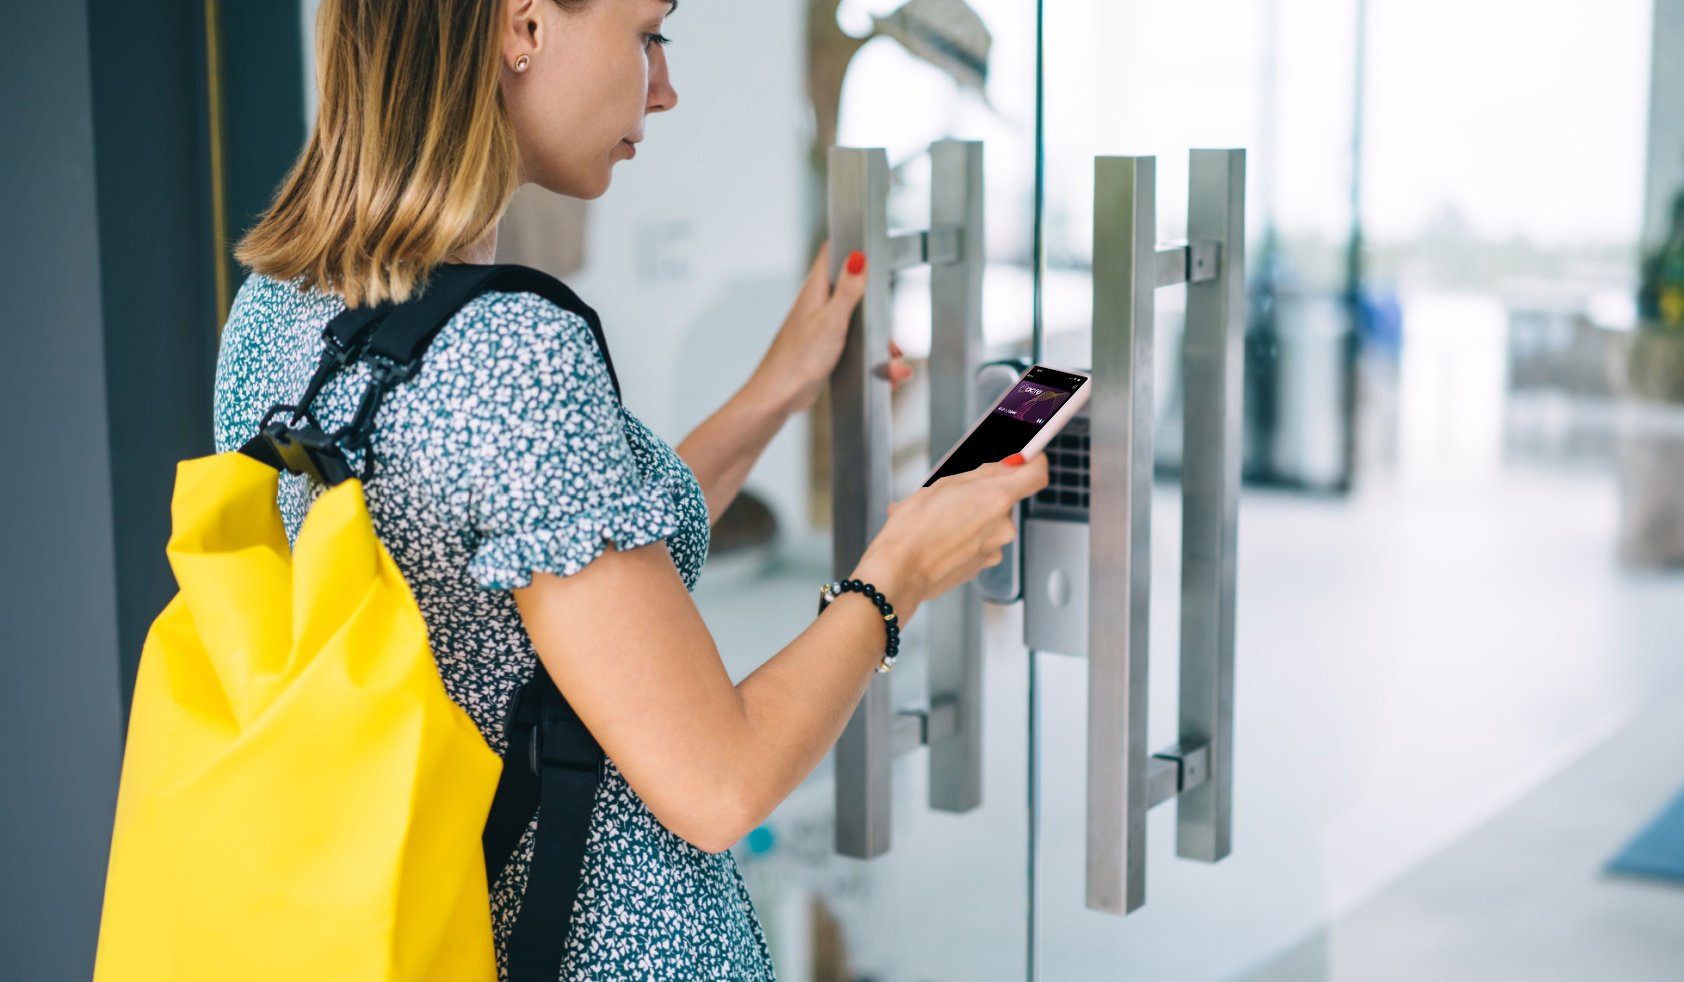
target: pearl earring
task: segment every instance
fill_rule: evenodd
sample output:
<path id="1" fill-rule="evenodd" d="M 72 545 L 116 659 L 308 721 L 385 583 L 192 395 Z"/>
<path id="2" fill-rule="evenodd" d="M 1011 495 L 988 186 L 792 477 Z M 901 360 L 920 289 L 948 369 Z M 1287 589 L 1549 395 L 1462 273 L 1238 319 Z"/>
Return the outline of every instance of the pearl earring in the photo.
<path id="1" fill-rule="evenodd" d="M 530 59 L 528 55 L 522 54 L 516 60 L 513 67 L 516 72 L 525 72 L 528 68 L 530 64 Z"/>

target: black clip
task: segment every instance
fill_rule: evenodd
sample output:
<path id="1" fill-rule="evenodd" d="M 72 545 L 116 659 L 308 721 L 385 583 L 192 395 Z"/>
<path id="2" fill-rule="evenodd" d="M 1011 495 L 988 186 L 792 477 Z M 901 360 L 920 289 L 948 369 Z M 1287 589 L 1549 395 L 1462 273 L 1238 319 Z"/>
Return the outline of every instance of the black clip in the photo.
<path id="1" fill-rule="evenodd" d="M 543 767 L 583 771 L 596 771 L 600 778 L 606 771 L 606 756 L 575 712 L 566 706 L 564 698 L 556 691 L 553 696 L 554 703 L 545 707 L 538 729 L 541 740 L 540 762 Z"/>
<path id="2" fill-rule="evenodd" d="M 505 718 L 505 735 L 509 743 L 508 756 L 512 759 L 515 751 L 516 741 L 525 740 L 528 766 L 534 774 L 539 774 L 539 725 L 541 718 L 541 703 L 540 680 L 535 676 L 518 690 L 510 702 Z M 543 672 L 541 664 L 534 672 Z"/>
<path id="3" fill-rule="evenodd" d="M 505 733 L 509 741 L 511 757 L 519 740 L 523 744 L 527 763 L 533 773 L 540 776 L 545 768 L 559 768 L 575 770 L 595 770 L 600 778 L 606 776 L 606 757 L 574 714 L 565 708 L 563 699 L 547 677 L 539 677 L 545 670 L 541 664 L 535 668 L 533 677 L 519 690 L 511 701 L 505 720 Z M 580 755 L 586 745 L 592 749 Z M 550 698 L 558 705 L 549 705 Z"/>
<path id="4" fill-rule="evenodd" d="M 345 458 L 335 438 L 323 432 L 308 409 L 287 405 L 277 405 L 268 411 L 258 429 L 290 473 L 310 476 L 329 487 L 339 484 L 354 473 Z M 303 427 L 294 427 L 275 420 L 275 416 L 290 410 L 295 421 L 301 417 L 306 421 Z"/>

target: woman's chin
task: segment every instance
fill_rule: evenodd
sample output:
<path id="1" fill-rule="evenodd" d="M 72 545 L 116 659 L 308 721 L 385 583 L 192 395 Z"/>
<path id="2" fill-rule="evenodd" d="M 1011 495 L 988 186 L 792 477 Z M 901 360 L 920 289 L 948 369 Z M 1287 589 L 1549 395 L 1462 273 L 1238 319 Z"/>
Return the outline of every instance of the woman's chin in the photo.
<path id="1" fill-rule="evenodd" d="M 577 173 L 564 176 L 557 174 L 546 175 L 532 182 L 554 193 L 583 200 L 590 200 L 600 197 L 608 190 L 612 177 L 613 159 L 609 159 L 594 173 L 585 178 Z"/>
<path id="2" fill-rule="evenodd" d="M 587 200 L 598 198 L 608 191 L 613 178 L 614 166 L 617 161 L 616 156 L 610 155 L 601 162 L 599 166 L 587 175 L 580 175 L 579 190 L 574 196 Z"/>

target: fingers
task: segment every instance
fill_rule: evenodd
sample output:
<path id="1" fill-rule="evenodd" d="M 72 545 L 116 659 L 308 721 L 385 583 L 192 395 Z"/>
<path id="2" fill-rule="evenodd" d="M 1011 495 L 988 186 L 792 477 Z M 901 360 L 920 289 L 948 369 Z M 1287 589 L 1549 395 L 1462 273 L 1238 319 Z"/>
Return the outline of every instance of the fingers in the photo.
<path id="1" fill-rule="evenodd" d="M 845 317 L 851 314 L 864 294 L 867 274 L 864 253 L 854 251 L 842 264 L 834 291 L 828 303 L 836 315 Z"/>
<path id="2" fill-rule="evenodd" d="M 1046 453 L 1037 453 L 1023 464 L 1011 469 L 1012 473 L 1006 478 L 1011 484 L 1017 497 L 1024 498 L 1034 494 L 1046 487 L 1049 482 L 1049 465 Z"/>
<path id="3" fill-rule="evenodd" d="M 809 269 L 808 280 L 821 279 L 828 287 L 829 249 L 829 244 L 828 240 L 821 244 Z"/>
<path id="4" fill-rule="evenodd" d="M 1026 498 L 1047 486 L 1049 479 L 1049 464 L 1045 453 L 1036 453 L 1033 457 L 1027 458 L 1024 463 L 1014 466 L 1007 464 L 1004 460 L 985 465 L 976 471 L 988 471 L 991 478 L 1000 481 L 1016 499 Z"/>

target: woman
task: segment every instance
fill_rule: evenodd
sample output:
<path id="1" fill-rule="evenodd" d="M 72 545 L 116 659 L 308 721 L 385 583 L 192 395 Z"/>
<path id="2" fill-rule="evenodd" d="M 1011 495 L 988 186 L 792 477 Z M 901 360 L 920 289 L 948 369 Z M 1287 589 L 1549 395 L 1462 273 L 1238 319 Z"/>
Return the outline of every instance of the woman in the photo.
<path id="1" fill-rule="evenodd" d="M 756 914 L 728 847 L 763 820 L 813 769 L 836 740 L 885 653 L 884 616 L 865 594 L 844 594 L 801 635 L 734 687 L 691 597 L 716 520 L 782 422 L 810 407 L 837 362 L 867 274 L 857 254 L 833 291 L 822 250 L 779 333 L 743 391 L 674 450 L 617 402 L 587 322 L 531 293 L 486 293 L 465 306 L 432 342 L 421 371 L 385 401 L 372 440 L 380 465 L 365 492 L 376 528 L 415 594 L 445 686 L 500 754 L 509 698 L 539 667 L 551 675 L 610 759 L 597 796 L 562 977 L 771 979 L 774 973 Z M 605 193 L 615 163 L 633 156 L 649 115 L 677 105 L 662 49 L 667 0 L 324 0 L 318 14 L 320 111 L 309 143 L 266 214 L 235 252 L 254 271 L 240 288 L 223 335 L 215 386 L 217 450 L 234 450 L 252 434 L 265 408 L 300 394 L 319 354 L 321 328 L 343 308 L 408 297 L 437 262 L 491 263 L 497 223 L 515 188 L 527 182 L 587 200 Z M 994 464 L 943 480 L 900 501 L 851 576 L 875 584 L 905 624 L 918 607 L 999 560 L 1015 503 L 1047 484 L 1044 458 L 1023 467 Z M 501 971 L 531 852 L 530 834 L 491 889 Z M 349 419 L 368 376 L 360 364 L 339 374 L 317 398 L 318 416 L 329 429 Z M 283 473 L 278 502 L 291 538 L 321 486 Z"/>

